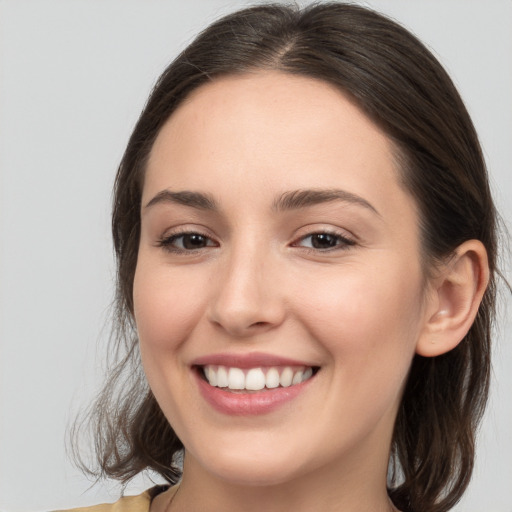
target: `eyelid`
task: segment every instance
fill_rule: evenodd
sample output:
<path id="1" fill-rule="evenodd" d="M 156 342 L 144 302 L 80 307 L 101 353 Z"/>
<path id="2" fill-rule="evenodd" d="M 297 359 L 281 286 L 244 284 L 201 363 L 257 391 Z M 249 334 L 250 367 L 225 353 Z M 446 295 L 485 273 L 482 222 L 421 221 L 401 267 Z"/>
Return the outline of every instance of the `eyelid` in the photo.
<path id="1" fill-rule="evenodd" d="M 290 244 L 291 247 L 296 247 L 306 251 L 317 253 L 325 253 L 346 250 L 358 243 L 357 238 L 353 234 L 339 228 L 331 227 L 313 226 L 309 225 L 300 229 L 303 233 L 295 237 Z M 155 245 L 169 252 L 187 254 L 193 254 L 203 250 L 212 248 L 219 247 L 219 243 L 209 230 L 201 227 L 200 226 L 181 226 L 167 230 L 157 240 Z M 328 235 L 336 238 L 337 242 L 334 246 L 325 248 L 313 247 L 309 247 L 301 245 L 303 241 L 316 235 Z M 173 245 L 174 241 L 187 235 L 198 235 L 205 238 L 208 242 L 205 246 L 194 248 L 181 248 Z"/>
<path id="2" fill-rule="evenodd" d="M 317 253 L 323 253 L 335 251 L 345 250 L 357 244 L 356 237 L 347 233 L 348 232 L 332 228 L 323 228 L 319 227 L 318 229 L 312 229 L 300 236 L 295 238 L 291 245 L 293 247 L 297 247 L 305 249 L 305 250 Z M 310 237 L 315 235 L 329 235 L 338 238 L 341 242 L 332 247 L 323 249 L 319 248 L 299 246 L 299 243 Z"/>
<path id="3" fill-rule="evenodd" d="M 167 231 L 158 238 L 155 245 L 162 248 L 168 252 L 180 254 L 193 254 L 206 249 L 219 246 L 219 244 L 212 235 L 207 233 L 205 230 L 191 226 L 187 227 L 183 226 Z M 172 243 L 176 240 L 187 235 L 198 235 L 213 243 L 214 244 L 209 244 L 203 247 L 199 247 L 195 249 L 186 249 L 173 246 Z"/>

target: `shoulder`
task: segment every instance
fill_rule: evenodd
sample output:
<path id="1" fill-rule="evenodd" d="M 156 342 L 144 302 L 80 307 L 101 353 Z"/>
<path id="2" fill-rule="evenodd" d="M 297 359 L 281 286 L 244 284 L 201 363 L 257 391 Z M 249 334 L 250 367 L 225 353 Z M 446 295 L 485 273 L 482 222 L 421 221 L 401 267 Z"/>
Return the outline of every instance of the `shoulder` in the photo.
<path id="1" fill-rule="evenodd" d="M 88 507 L 84 507 L 60 511 L 63 512 L 149 512 L 151 502 L 154 497 L 168 488 L 167 486 L 157 486 L 147 490 L 141 494 L 134 496 L 124 496 L 114 503 L 97 505 Z"/>

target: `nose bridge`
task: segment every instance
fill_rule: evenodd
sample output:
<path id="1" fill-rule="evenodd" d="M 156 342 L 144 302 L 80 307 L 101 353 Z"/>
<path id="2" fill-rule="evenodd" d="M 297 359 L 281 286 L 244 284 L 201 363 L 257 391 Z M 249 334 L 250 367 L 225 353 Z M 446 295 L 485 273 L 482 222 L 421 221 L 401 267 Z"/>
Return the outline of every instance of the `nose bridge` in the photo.
<path id="1" fill-rule="evenodd" d="M 276 257 L 268 246 L 253 236 L 250 240 L 246 239 L 234 242 L 224 256 L 218 278 L 215 296 L 212 300 L 211 309 L 211 320 L 229 333 L 239 336 L 246 336 L 251 334 L 256 330 L 268 329 L 280 323 L 283 317 L 283 305 L 280 300 L 274 270 Z"/>

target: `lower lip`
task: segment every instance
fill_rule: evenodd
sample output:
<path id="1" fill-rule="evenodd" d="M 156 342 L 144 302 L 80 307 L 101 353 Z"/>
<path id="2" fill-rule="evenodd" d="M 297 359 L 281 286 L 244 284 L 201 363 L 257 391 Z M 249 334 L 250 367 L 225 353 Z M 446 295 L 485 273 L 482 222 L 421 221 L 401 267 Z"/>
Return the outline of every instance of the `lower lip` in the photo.
<path id="1" fill-rule="evenodd" d="M 272 412 L 290 402 L 306 390 L 313 377 L 301 383 L 287 387 L 280 387 L 259 392 L 252 392 L 248 393 L 238 392 L 231 392 L 224 389 L 212 386 L 199 375 L 199 371 L 194 371 L 199 388 L 202 395 L 209 404 L 218 411 L 224 414 L 244 416 L 265 414 Z"/>

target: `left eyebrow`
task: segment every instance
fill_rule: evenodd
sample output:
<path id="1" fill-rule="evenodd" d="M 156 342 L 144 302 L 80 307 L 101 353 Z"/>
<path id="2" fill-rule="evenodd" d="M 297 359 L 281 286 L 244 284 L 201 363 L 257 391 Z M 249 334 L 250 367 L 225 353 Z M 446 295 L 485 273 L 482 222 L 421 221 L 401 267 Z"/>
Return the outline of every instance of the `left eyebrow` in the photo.
<path id="1" fill-rule="evenodd" d="M 334 201 L 341 201 L 358 205 L 370 210 L 379 216 L 382 216 L 373 205 L 363 198 L 353 193 L 339 189 L 300 189 L 302 190 L 289 191 L 282 194 L 274 201 L 272 208 L 277 211 L 292 210 Z"/>

